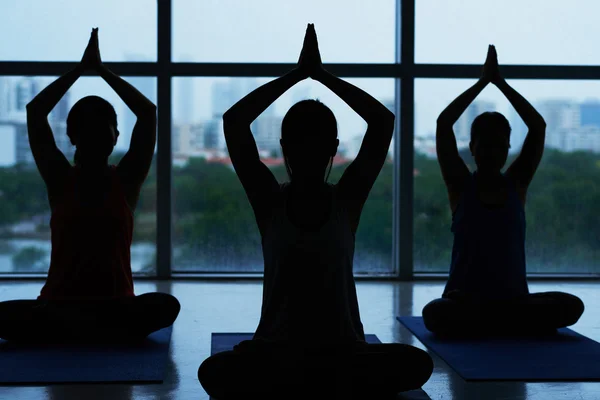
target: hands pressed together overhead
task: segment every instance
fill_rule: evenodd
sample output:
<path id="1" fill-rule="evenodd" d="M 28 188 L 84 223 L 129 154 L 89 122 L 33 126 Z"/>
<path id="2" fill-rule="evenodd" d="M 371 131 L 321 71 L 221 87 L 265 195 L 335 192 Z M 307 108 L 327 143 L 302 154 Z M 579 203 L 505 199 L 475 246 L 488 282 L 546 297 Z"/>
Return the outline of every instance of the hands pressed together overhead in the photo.
<path id="1" fill-rule="evenodd" d="M 503 79 L 500 73 L 497 55 L 497 53 L 494 45 L 488 45 L 488 51 L 485 63 L 483 67 L 483 71 L 481 79 L 486 83 L 491 83 L 497 85 L 503 81 Z"/>
<path id="2" fill-rule="evenodd" d="M 92 31 L 91 36 L 83 56 L 79 65 L 84 71 L 93 70 L 98 70 L 102 66 L 102 62 L 100 54 L 98 36 L 98 28 L 93 28 Z"/>
<path id="3" fill-rule="evenodd" d="M 313 24 L 308 24 L 306 31 L 302 50 L 299 59 L 297 69 L 301 72 L 304 79 L 309 77 L 313 79 L 317 80 L 324 71 L 318 45 L 317 35 Z"/>

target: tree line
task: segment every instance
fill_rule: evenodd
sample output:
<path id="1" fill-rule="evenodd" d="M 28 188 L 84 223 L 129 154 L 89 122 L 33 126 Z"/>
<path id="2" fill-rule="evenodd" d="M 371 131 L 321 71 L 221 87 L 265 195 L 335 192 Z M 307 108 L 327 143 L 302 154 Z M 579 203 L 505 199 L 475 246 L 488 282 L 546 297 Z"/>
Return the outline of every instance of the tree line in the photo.
<path id="1" fill-rule="evenodd" d="M 191 158 L 185 166 L 173 168 L 173 224 L 174 268 L 181 270 L 252 272 L 260 272 L 262 268 L 261 242 L 252 211 L 242 187 L 231 166 L 207 161 L 201 158 Z M 527 259 L 529 272 L 599 272 L 600 214 L 597 207 L 600 202 L 600 155 L 588 152 L 567 153 L 547 148 L 542 161 L 529 190 L 526 207 L 527 229 Z M 414 201 L 414 226 L 413 255 L 416 270 L 446 272 L 449 266 L 452 242 L 451 223 L 452 216 L 437 160 L 415 152 Z M 356 238 L 355 268 L 358 273 L 383 273 L 391 271 L 392 239 L 393 162 L 385 164 L 364 208 Z M 6 228 L 16 223 L 49 213 L 46 191 L 38 172 L 30 166 L 17 165 L 0 168 L 0 230 L 7 238 Z M 156 173 L 154 165 L 143 187 L 136 213 L 135 241 L 153 242 L 156 237 Z M 31 262 L 32 257 L 40 257 L 40 253 L 30 250 L 17 259 L 21 264 Z M 339 165 L 332 169 L 329 182 L 336 182 L 347 165 Z M 271 169 L 280 182 L 286 179 L 285 167 L 279 166 Z M 468 151 L 462 151 L 463 158 L 473 170 L 473 161 Z M 39 235 L 49 235 L 47 223 L 39 223 Z M 121 155 L 115 154 L 110 161 L 117 162 Z"/>

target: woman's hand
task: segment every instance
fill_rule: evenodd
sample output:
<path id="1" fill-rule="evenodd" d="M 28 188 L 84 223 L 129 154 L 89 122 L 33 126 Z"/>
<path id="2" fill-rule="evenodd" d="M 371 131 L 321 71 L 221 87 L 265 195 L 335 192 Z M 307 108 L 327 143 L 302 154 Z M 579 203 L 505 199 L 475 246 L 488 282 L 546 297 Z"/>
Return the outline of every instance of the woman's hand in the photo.
<path id="1" fill-rule="evenodd" d="M 80 67 L 84 70 L 97 70 L 101 67 L 102 63 L 99 49 L 98 34 L 98 28 L 93 28 L 90 39 L 80 63 Z"/>
<path id="2" fill-rule="evenodd" d="M 317 36 L 314 28 L 314 24 L 308 24 L 305 35 L 304 42 L 298 63 L 298 69 L 302 72 L 302 76 L 305 78 L 309 77 L 313 79 L 317 80 L 324 71 L 318 46 Z"/>
<path id="3" fill-rule="evenodd" d="M 496 50 L 494 45 L 489 45 L 488 50 L 487 57 L 483 69 L 482 79 L 487 83 L 492 83 L 495 85 L 497 85 L 503 81 L 500 73 Z"/>

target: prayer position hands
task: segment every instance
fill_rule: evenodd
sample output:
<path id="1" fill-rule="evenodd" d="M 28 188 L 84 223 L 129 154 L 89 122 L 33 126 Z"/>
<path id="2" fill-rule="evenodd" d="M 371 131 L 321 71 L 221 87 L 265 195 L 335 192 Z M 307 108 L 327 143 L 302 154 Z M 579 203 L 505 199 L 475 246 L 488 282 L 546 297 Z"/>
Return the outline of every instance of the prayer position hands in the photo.
<path id="1" fill-rule="evenodd" d="M 301 71 L 304 78 L 310 77 L 311 78 L 317 80 L 324 71 L 318 46 L 317 36 L 314 28 L 314 24 L 308 24 L 305 35 L 304 42 L 298 63 L 298 69 Z"/>
<path id="2" fill-rule="evenodd" d="M 489 45 L 488 50 L 487 57 L 483 69 L 482 79 L 487 83 L 492 83 L 495 85 L 497 85 L 503 81 L 500 73 L 496 50 L 494 45 Z"/>
<path id="3" fill-rule="evenodd" d="M 98 28 L 93 28 L 90 39 L 80 63 L 80 67 L 84 70 L 97 70 L 101 67 L 102 63 L 99 49 L 98 34 Z"/>

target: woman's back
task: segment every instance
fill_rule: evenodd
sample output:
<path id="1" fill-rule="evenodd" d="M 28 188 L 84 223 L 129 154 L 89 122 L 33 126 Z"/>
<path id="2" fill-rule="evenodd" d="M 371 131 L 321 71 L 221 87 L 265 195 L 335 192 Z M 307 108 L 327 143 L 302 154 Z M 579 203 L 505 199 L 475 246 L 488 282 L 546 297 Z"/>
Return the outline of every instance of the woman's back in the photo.
<path id="1" fill-rule="evenodd" d="M 91 182 L 80 168 L 74 167 L 66 180 L 63 192 L 53 203 L 50 225 L 52 237 L 51 263 L 46 283 L 41 292 L 39 298 L 109 298 L 133 295 L 133 285 L 130 262 L 130 249 L 133 231 L 133 214 L 127 202 L 116 168 L 110 166 L 104 175 Z"/>
<path id="2" fill-rule="evenodd" d="M 327 185 L 324 194 L 325 203 L 320 206 L 326 213 L 312 213 L 314 221 L 305 221 L 302 227 L 298 226 L 297 210 L 311 208 L 304 215 L 311 214 L 312 206 L 303 205 L 294 206 L 294 212 L 290 211 L 295 198 L 298 203 L 298 197 L 292 195 L 291 184 L 283 184 L 275 201 L 272 214 L 267 224 L 262 243 L 265 265 L 265 279 L 263 289 L 263 306 L 261 319 L 254 338 L 277 341 L 300 340 L 307 343 L 314 342 L 327 343 L 364 341 L 364 333 L 360 318 L 353 272 L 354 238 L 343 204 L 338 200 L 336 186 Z"/>
<path id="3" fill-rule="evenodd" d="M 514 187 L 509 178 L 502 176 L 499 181 L 502 187 L 495 192 L 506 193 L 504 204 L 485 204 L 482 199 L 480 187 L 483 183 L 475 172 L 464 185 L 464 190 L 453 217 L 452 230 L 454 237 L 450 275 L 445 291 L 459 290 L 485 297 L 501 298 L 528 293 L 526 278 L 525 250 L 525 216 L 523 206 Z"/>

